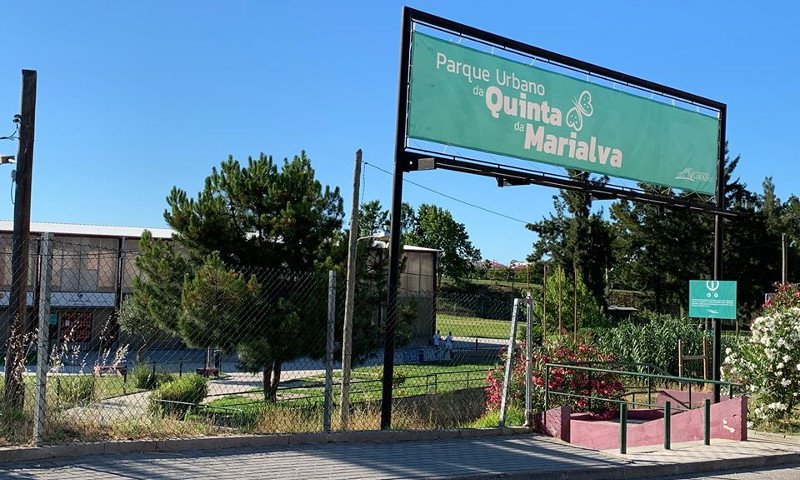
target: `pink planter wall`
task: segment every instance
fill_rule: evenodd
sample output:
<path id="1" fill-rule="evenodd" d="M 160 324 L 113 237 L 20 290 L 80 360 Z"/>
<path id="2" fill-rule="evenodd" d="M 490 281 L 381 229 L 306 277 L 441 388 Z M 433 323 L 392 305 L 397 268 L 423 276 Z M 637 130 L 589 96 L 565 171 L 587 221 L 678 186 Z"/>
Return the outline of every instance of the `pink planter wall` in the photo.
<path id="1" fill-rule="evenodd" d="M 599 450 L 619 449 L 620 424 L 615 421 L 602 421 L 582 420 L 571 417 L 569 407 L 562 407 L 546 412 L 540 416 L 542 432 L 547 435 L 558 438 L 576 445 Z M 722 401 L 711 406 L 711 439 L 747 440 L 747 396 Z M 703 408 L 671 415 L 671 442 L 676 443 L 703 440 Z M 628 425 L 627 446 L 631 447 L 662 444 L 664 436 L 664 419 L 658 419 Z M 637 417 L 635 411 L 630 411 L 629 419 Z"/>

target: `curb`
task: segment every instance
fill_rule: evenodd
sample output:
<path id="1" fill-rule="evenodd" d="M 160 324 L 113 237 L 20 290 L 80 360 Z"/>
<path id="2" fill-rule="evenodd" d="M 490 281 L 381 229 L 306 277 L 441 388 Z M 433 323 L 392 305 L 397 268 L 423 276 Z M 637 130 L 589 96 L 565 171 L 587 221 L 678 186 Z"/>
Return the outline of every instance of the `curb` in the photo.
<path id="1" fill-rule="evenodd" d="M 672 464 L 661 464 L 657 465 L 632 463 L 613 467 L 609 466 L 558 470 L 536 470 L 499 474 L 479 475 L 455 477 L 446 477 L 450 479 L 477 480 L 550 480 L 562 479 L 567 480 L 629 480 L 647 478 L 653 478 L 709 472 L 722 473 L 728 471 L 749 468 L 771 468 L 789 464 L 800 463 L 800 453 L 789 453 L 755 457 L 746 457 L 730 459 L 721 459 Z"/>
<path id="2" fill-rule="evenodd" d="M 503 427 L 499 428 L 447 430 L 433 431 L 366 431 L 270 435 L 251 435 L 221 436 L 180 439 L 140 440 L 67 444 L 38 447 L 13 447 L 0 449 L 0 463 L 6 463 L 96 455 L 146 453 L 161 452 L 174 452 L 244 448 L 283 447 L 299 445 L 342 443 L 386 443 L 416 441 L 426 441 L 490 437 L 531 433 L 527 427 Z"/>

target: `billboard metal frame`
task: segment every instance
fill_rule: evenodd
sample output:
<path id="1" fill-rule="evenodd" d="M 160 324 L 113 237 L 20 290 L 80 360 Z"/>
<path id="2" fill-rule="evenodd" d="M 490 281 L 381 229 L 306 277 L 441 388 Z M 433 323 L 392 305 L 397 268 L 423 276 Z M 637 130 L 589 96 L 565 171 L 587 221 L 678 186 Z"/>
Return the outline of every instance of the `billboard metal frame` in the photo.
<path id="1" fill-rule="evenodd" d="M 697 95 L 540 48 L 405 6 L 403 11 L 395 146 L 395 160 L 393 181 L 387 302 L 388 307 L 384 343 L 384 365 L 381 410 L 381 429 L 391 429 L 392 382 L 394 363 L 397 311 L 397 294 L 399 281 L 401 213 L 403 177 L 406 172 L 421 170 L 441 169 L 495 178 L 499 186 L 540 185 L 583 192 L 594 198 L 604 200 L 619 199 L 661 205 L 671 210 L 685 210 L 715 215 L 713 280 L 720 280 L 722 273 L 722 225 L 724 217 L 735 217 L 736 213 L 726 210 L 724 198 L 724 164 L 727 108 L 726 104 Z M 639 189 L 581 180 L 545 172 L 491 163 L 475 159 L 408 147 L 407 118 L 410 66 L 411 36 L 415 23 L 500 48 L 507 51 L 545 60 L 549 63 L 592 76 L 639 89 L 718 112 L 720 122 L 716 179 L 716 192 L 713 203 L 647 192 Z M 713 380 L 720 380 L 720 322 L 714 319 Z M 719 387 L 714 385 L 714 401 L 719 401 Z"/>

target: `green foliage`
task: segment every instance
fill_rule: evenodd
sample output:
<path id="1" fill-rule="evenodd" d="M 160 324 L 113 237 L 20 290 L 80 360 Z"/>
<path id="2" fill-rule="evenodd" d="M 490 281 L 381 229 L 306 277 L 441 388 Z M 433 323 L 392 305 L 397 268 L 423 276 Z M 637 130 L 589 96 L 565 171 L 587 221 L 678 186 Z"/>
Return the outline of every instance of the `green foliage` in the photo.
<path id="1" fill-rule="evenodd" d="M 800 308 L 800 286 L 786 283 L 788 284 L 776 284 L 774 292 L 769 300 L 763 305 L 763 313 L 768 315 L 785 311 L 791 308 Z"/>
<path id="2" fill-rule="evenodd" d="M 613 361 L 614 357 L 585 342 L 575 342 L 569 337 L 558 337 L 532 349 L 531 377 L 532 389 L 532 408 L 536 411 L 543 411 L 546 384 L 552 391 L 576 395 L 594 395 L 605 398 L 614 399 L 620 398 L 623 391 L 623 387 L 617 375 L 596 373 L 590 376 L 584 371 L 565 368 L 552 368 L 545 382 L 545 363 L 569 364 L 593 361 Z M 514 351 L 513 369 L 508 398 L 509 405 L 519 407 L 523 404 L 525 396 L 525 343 L 521 342 L 518 349 Z M 576 411 L 589 411 L 596 414 L 609 415 L 616 411 L 616 405 L 612 402 L 589 402 L 584 398 L 553 395 L 550 407 L 558 405 L 569 405 Z M 505 367 L 503 362 L 490 371 L 487 380 L 488 385 L 486 389 L 488 411 L 497 410 L 501 403 Z"/>
<path id="3" fill-rule="evenodd" d="M 174 187 L 167 199 L 168 209 L 165 213 L 166 222 L 176 231 L 175 239 L 187 249 L 192 258 L 201 261 L 216 250 L 225 264 L 233 266 L 253 266 L 308 271 L 325 264 L 340 233 L 343 216 L 343 203 L 338 188 L 323 187 L 317 179 L 309 158 L 303 152 L 298 156 L 284 161 L 280 169 L 270 156 L 262 154 L 256 159 L 250 157 L 244 166 L 231 156 L 207 177 L 203 191 L 191 199 L 185 191 Z"/>
<path id="4" fill-rule="evenodd" d="M 135 387 L 139 389 L 152 390 L 167 382 L 174 380 L 175 376 L 166 372 L 157 372 L 153 373 L 153 369 L 149 366 L 145 364 L 140 364 L 128 374 Z"/>
<path id="5" fill-rule="evenodd" d="M 557 269 L 550 273 L 547 278 L 545 299 L 547 303 L 547 325 L 548 331 L 556 331 L 559 323 L 559 307 L 561 311 L 561 323 L 565 331 L 571 331 L 574 327 L 575 307 L 577 304 L 578 328 L 597 327 L 610 327 L 610 322 L 603 312 L 602 306 L 590 292 L 579 275 L 577 281 L 577 295 L 575 277 L 567 275 L 563 269 Z"/>
<path id="6" fill-rule="evenodd" d="M 559 195 L 553 197 L 555 212 L 539 222 L 528 224 L 527 228 L 538 234 L 538 239 L 534 246 L 534 251 L 527 259 L 531 261 L 539 261 L 549 259 L 554 266 L 570 271 L 577 271 L 596 303 L 604 304 L 606 284 L 606 269 L 613 265 L 614 257 L 612 246 L 613 232 L 610 225 L 603 217 L 602 211 L 592 211 L 591 197 L 581 192 L 562 190 Z M 603 184 L 608 182 L 608 177 L 594 177 L 588 172 L 569 170 L 570 177 L 582 181 L 592 181 Z"/>
<path id="7" fill-rule="evenodd" d="M 614 248 L 619 258 L 614 273 L 615 286 L 626 289 L 652 292 L 652 302 L 648 307 L 659 312 L 678 312 L 685 304 L 688 292 L 688 279 L 711 278 L 713 251 L 713 217 L 682 210 L 669 210 L 664 207 L 623 201 L 610 207 L 616 233 Z M 735 171 L 739 161 L 738 157 L 726 157 L 724 168 L 726 206 L 737 213 L 737 218 L 726 220 L 723 242 L 723 261 L 725 278 L 741 279 L 737 297 L 740 317 L 749 318 L 760 306 L 764 293 L 779 276 L 780 258 L 780 233 L 788 233 L 792 241 L 800 238 L 791 226 L 797 213 L 792 209 L 793 198 L 784 204 L 776 197 L 771 178 L 765 180 L 762 196 L 750 190 L 736 176 Z M 662 195 L 671 195 L 687 199 L 695 195 L 690 193 L 676 194 L 669 189 L 640 185 L 645 190 Z M 800 259 L 796 248 L 790 248 L 790 264 Z"/>
<path id="8" fill-rule="evenodd" d="M 445 275 L 454 280 L 460 281 L 466 279 L 474 269 L 473 264 L 481 259 L 480 251 L 474 247 L 469 238 L 465 225 L 454 220 L 451 213 L 447 210 L 430 204 L 421 204 L 416 212 L 410 209 L 409 230 L 404 236 L 404 243 L 430 248 L 439 249 L 444 253 L 440 258 L 439 276 Z"/>
<path id="9" fill-rule="evenodd" d="M 162 331 L 173 333 L 177 331 L 177 324 L 181 314 L 180 300 L 184 278 L 191 273 L 192 267 L 187 258 L 179 252 L 174 242 L 154 239 L 149 231 L 145 231 L 140 241 L 141 254 L 137 256 L 135 262 L 141 274 L 134 278 L 133 291 L 125 309 L 119 313 L 129 318 L 121 327 L 126 331 L 135 335 L 147 336 Z"/>
<path id="10" fill-rule="evenodd" d="M 68 375 L 57 377 L 57 382 L 56 391 L 59 398 L 59 402 L 63 405 L 85 405 L 92 401 L 95 383 L 95 376 L 85 375 Z"/>
<path id="11" fill-rule="evenodd" d="M 152 410 L 164 414 L 183 414 L 198 404 L 206 397 L 208 388 L 207 379 L 199 374 L 191 373 L 160 385 L 157 389 L 153 391 L 150 397 L 150 405 Z"/>
<path id="12" fill-rule="evenodd" d="M 217 347 L 227 352 L 238 350 L 248 369 L 262 370 L 266 381 L 265 392 L 274 392 L 279 382 L 282 363 L 304 355 L 317 356 L 323 346 L 318 333 L 325 320 L 323 295 L 312 287 L 311 274 L 299 274 L 332 267 L 338 261 L 334 256 L 340 239 L 343 214 L 342 200 L 338 188 L 323 187 L 317 179 L 308 157 L 303 153 L 279 165 L 266 155 L 248 159 L 245 166 L 230 156 L 206 178 L 203 190 L 193 198 L 177 186 L 169 193 L 164 218 L 175 231 L 172 243 L 155 241 L 148 234 L 142 239 L 140 256 L 137 263 L 143 273 L 134 285 L 135 313 L 146 312 L 148 320 L 160 330 L 175 334 L 194 347 Z"/>
<path id="13" fill-rule="evenodd" d="M 612 353 L 621 361 L 636 363 L 651 364 L 671 375 L 678 375 L 678 363 L 677 342 L 680 337 L 683 343 L 684 355 L 696 355 L 702 353 L 702 340 L 704 333 L 699 327 L 698 322 L 669 316 L 643 312 L 634 317 L 632 321 L 625 321 L 616 327 L 600 331 L 595 334 L 594 342 L 601 350 Z M 686 362 L 684 366 L 684 376 L 702 377 L 702 366 L 700 362 Z M 708 339 L 709 350 L 712 342 Z"/>
<path id="14" fill-rule="evenodd" d="M 204 263 L 198 268 L 193 278 L 187 277 L 184 282 L 181 299 L 182 313 L 178 321 L 177 330 L 180 335 L 190 346 L 203 348 L 216 346 L 226 352 L 233 351 L 241 339 L 234 332 L 240 331 L 241 327 L 253 324 L 248 314 L 253 311 L 258 301 L 259 287 L 253 276 L 248 280 L 242 274 L 228 269 L 223 263 L 218 253 L 214 252 L 206 258 Z"/>
<path id="15" fill-rule="evenodd" d="M 364 237 L 382 232 L 387 232 L 390 230 L 389 221 L 389 214 L 388 210 L 384 210 L 379 200 L 373 200 L 360 204 L 359 215 L 359 237 Z"/>
<path id="16" fill-rule="evenodd" d="M 498 427 L 499 421 L 499 409 L 488 411 L 478 419 L 469 424 L 469 428 L 494 428 Z M 512 407 L 507 410 L 505 424 L 508 426 L 522 426 L 525 422 L 525 418 L 524 409 L 517 407 Z"/>

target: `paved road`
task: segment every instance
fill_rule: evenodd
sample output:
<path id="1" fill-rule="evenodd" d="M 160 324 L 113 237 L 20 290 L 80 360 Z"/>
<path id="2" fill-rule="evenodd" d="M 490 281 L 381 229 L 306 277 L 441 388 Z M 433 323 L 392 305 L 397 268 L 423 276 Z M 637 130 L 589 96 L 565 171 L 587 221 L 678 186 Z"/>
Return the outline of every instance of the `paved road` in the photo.
<path id="1" fill-rule="evenodd" d="M 564 479 L 580 473 L 579 478 L 621 478 L 637 478 L 643 475 L 652 480 L 657 474 L 648 467 L 672 469 L 678 464 L 749 458 L 761 459 L 771 455 L 800 455 L 800 445 L 793 439 L 786 440 L 776 437 L 755 438 L 748 442 L 715 441 L 710 447 L 697 442 L 673 445 L 674 450 L 638 449 L 623 455 L 578 448 L 549 439 L 524 434 L 515 436 L 386 443 L 319 444 L 173 453 L 120 454 L 54 459 L 44 461 L 0 464 L 0 479 L 58 480 L 137 479 L 159 479 L 209 478 L 242 480 L 267 478 L 277 480 L 300 479 L 384 479 L 494 477 L 522 474 L 526 477 L 551 480 Z M 662 477 L 662 480 L 696 479 L 727 480 L 800 479 L 800 465 L 765 471 L 746 470 L 730 473 Z"/>
<path id="2" fill-rule="evenodd" d="M 330 444 L 258 449 L 238 449 L 231 451 L 111 455 L 55 460 L 43 462 L 0 465 L 0 479 L 76 480 L 119 479 L 164 479 L 205 478 L 242 480 L 249 479 L 392 479 L 437 478 L 535 471 L 543 472 L 576 470 L 588 468 L 614 468 L 623 465 L 624 461 L 563 444 L 520 435 L 511 437 L 371 444 Z"/>
<path id="3" fill-rule="evenodd" d="M 755 470 L 749 469 L 711 474 L 705 474 L 698 476 L 681 476 L 663 477 L 653 480 L 795 480 L 800 479 L 800 464 L 769 470 Z"/>

